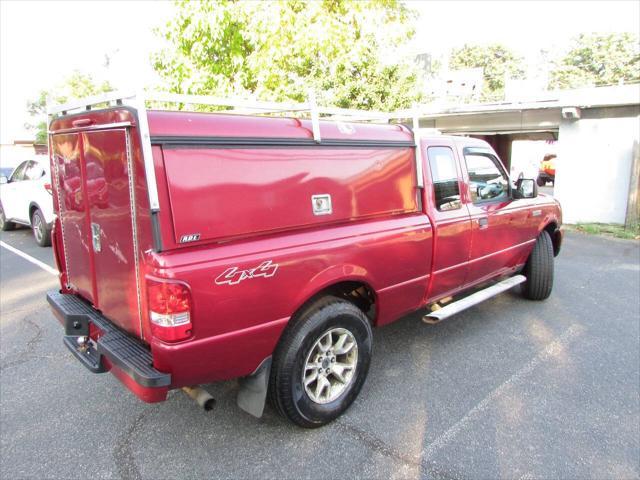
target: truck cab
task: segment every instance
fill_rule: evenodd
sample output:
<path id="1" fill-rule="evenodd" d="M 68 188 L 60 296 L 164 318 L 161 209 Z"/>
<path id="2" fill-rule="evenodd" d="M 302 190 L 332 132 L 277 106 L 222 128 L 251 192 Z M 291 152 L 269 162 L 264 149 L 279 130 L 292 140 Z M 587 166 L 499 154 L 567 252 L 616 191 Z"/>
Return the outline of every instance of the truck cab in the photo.
<path id="1" fill-rule="evenodd" d="M 423 162 L 428 185 L 425 191 L 425 204 L 435 231 L 431 289 L 428 293 L 427 303 L 450 296 L 487 280 L 515 272 L 524 264 L 541 229 L 546 228 L 550 235 L 555 251 L 559 251 L 561 239 L 558 203 L 552 198 L 538 192 L 534 181 L 522 179 L 512 180 L 498 156 L 486 142 L 468 137 L 446 136 L 433 136 L 422 140 Z"/>

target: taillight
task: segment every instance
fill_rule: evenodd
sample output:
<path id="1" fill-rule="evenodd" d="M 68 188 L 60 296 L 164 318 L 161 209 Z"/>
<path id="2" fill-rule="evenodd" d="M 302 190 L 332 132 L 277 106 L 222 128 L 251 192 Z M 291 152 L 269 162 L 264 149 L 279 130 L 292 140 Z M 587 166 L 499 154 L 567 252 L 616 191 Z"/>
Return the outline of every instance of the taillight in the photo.
<path id="1" fill-rule="evenodd" d="M 179 283 L 163 282 L 147 279 L 147 286 L 149 314 L 152 336 L 167 342 L 175 342 L 189 338 L 192 333 L 191 313 L 192 303 L 190 291 L 186 285 Z"/>
<path id="2" fill-rule="evenodd" d="M 52 187 L 51 183 L 45 183 L 44 186 L 45 190 L 50 194 L 52 195 Z"/>

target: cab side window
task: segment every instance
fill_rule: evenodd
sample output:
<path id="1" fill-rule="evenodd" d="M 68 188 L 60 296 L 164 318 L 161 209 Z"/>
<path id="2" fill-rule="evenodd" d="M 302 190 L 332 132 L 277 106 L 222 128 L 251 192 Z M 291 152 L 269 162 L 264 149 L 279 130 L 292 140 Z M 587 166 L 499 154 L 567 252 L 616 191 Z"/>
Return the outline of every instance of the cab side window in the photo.
<path id="1" fill-rule="evenodd" d="M 447 211 L 461 209 L 461 204 L 460 193 L 456 163 L 452 150 L 448 147 L 428 147 L 428 154 L 429 163 L 435 196 L 436 208 L 440 211 Z"/>
<path id="2" fill-rule="evenodd" d="M 469 177 L 469 185 L 471 197 L 473 204 L 489 201 L 494 201 L 508 198 L 509 192 L 508 178 L 496 157 L 490 153 L 476 149 L 465 149 L 464 153 Z"/>

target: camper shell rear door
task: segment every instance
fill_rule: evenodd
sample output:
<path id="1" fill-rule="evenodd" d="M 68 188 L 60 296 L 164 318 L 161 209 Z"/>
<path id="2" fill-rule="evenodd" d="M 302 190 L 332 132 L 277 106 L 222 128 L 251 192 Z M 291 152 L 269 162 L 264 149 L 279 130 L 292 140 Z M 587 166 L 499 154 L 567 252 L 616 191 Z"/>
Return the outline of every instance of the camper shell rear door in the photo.
<path id="1" fill-rule="evenodd" d="M 55 180 L 58 209 L 67 275 L 68 287 L 86 299 L 105 316 L 120 327 L 138 336 L 142 336 L 138 261 L 135 209 L 134 167 L 132 157 L 131 137 L 134 130 L 132 121 L 100 125 L 98 119 L 78 118 L 74 124 L 88 125 L 88 128 L 59 128 L 57 134 L 55 120 L 52 124 L 51 148 L 52 176 Z"/>

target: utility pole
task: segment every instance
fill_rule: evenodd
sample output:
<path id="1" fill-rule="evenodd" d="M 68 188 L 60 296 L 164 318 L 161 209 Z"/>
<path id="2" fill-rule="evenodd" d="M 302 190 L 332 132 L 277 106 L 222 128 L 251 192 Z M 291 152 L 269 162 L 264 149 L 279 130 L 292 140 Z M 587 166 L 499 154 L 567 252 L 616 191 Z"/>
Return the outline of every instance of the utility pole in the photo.
<path id="1" fill-rule="evenodd" d="M 640 224 L 640 143 L 635 139 L 632 154 L 631 171 L 625 223 L 625 229 L 637 229 Z"/>

